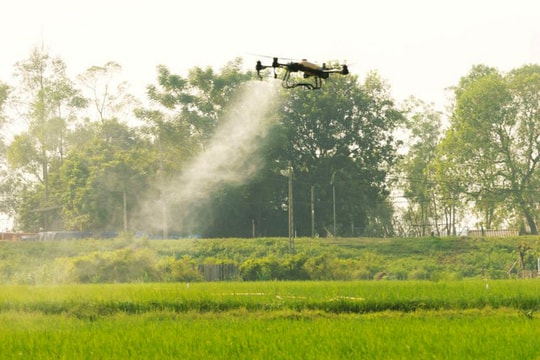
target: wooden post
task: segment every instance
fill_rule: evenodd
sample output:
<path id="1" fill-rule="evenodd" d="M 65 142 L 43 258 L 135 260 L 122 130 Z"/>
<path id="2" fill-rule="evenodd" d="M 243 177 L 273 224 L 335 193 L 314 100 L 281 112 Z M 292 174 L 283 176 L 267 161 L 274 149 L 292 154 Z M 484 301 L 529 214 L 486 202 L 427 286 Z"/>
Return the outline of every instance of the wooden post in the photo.
<path id="1" fill-rule="evenodd" d="M 288 164 L 288 211 L 289 233 L 289 249 L 291 253 L 294 253 L 294 226 L 293 203 L 293 171 L 291 161 L 289 161 Z"/>

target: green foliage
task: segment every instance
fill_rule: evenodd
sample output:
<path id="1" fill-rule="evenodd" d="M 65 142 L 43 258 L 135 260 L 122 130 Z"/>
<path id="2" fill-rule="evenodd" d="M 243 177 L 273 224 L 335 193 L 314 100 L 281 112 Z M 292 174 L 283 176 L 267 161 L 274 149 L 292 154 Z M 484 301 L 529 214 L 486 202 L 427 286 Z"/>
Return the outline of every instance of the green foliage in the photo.
<path id="1" fill-rule="evenodd" d="M 90 357 L 103 359 L 152 358 L 169 359 L 178 358 L 178 354 L 191 359 L 337 359 L 464 359 L 535 359 L 540 349 L 537 339 L 537 322 L 518 315 L 515 310 L 505 311 L 478 310 L 461 312 L 444 311 L 408 313 L 342 314 L 337 315 L 310 311 L 272 311 L 249 313 L 241 310 L 237 312 L 201 314 L 197 313 L 181 314 L 164 311 L 156 311 L 133 315 L 120 314 L 76 317 L 63 315 L 17 312 L 0 312 L 1 330 L 0 352 L 7 358 L 21 358 L 44 359 L 57 358 L 86 359 Z"/>
<path id="2" fill-rule="evenodd" d="M 297 92 L 287 93 L 280 119 L 286 138 L 286 149 L 278 158 L 281 164 L 291 161 L 294 169 L 295 215 L 295 229 L 300 236 L 309 236 L 313 225 L 317 234 L 325 235 L 333 226 L 336 218 L 336 235 L 344 236 L 365 235 L 378 229 L 374 236 L 387 236 L 393 233 L 386 211 L 387 188 L 386 176 L 391 165 L 395 164 L 397 143 L 392 132 L 403 119 L 403 115 L 397 110 L 390 96 L 388 87 L 376 73 L 370 73 L 363 84 L 358 84 L 355 76 L 335 78 L 327 82 L 321 90 L 316 92 Z M 382 219 L 386 226 L 372 226 Z M 310 205 L 314 206 L 314 225 Z M 334 204 L 336 208 L 336 217 L 333 211 Z"/>
<path id="3" fill-rule="evenodd" d="M 171 257 L 161 259 L 157 266 L 157 270 L 159 273 L 162 281 L 171 282 L 193 282 L 202 280 L 202 276 L 197 269 L 197 264 L 189 255 L 185 255 L 178 259 Z"/>
<path id="4" fill-rule="evenodd" d="M 159 274 L 156 267 L 157 258 L 155 252 L 149 249 L 128 249 L 121 249 L 110 252 L 96 252 L 74 258 L 67 261 L 67 275 L 70 281 L 82 283 L 95 283 L 100 282 L 104 283 L 115 282 L 159 281 Z"/>
<path id="5" fill-rule="evenodd" d="M 470 73 L 461 79 L 459 86 L 455 88 L 456 104 L 451 120 L 451 124 L 441 144 L 440 161 L 453 160 L 451 170 L 446 177 L 446 181 L 459 183 L 463 185 L 462 193 L 472 200 L 481 218 L 482 225 L 488 228 L 505 219 L 508 220 L 508 213 L 517 214 L 526 224 L 531 234 L 538 233 L 537 224 L 536 194 L 540 182 L 538 165 L 540 158 L 537 148 L 537 139 L 540 133 L 540 103 L 537 95 L 540 88 L 540 67 L 536 65 L 527 65 L 502 75 L 495 69 L 482 66 L 473 67 Z"/>
<path id="6" fill-rule="evenodd" d="M 16 64 L 16 77 L 19 81 L 19 86 L 14 88 L 14 92 L 20 101 L 18 105 L 20 116 L 28 121 L 28 128 L 18 135 L 14 141 L 9 145 L 8 152 L 9 163 L 12 169 L 21 171 L 19 182 L 24 183 L 30 180 L 39 185 L 31 187 L 34 191 L 38 189 L 42 191 L 39 197 L 32 196 L 39 199 L 39 205 L 34 209 L 40 211 L 41 221 L 41 227 L 46 229 L 53 228 L 61 224 L 55 223 L 53 215 L 46 210 L 58 208 L 59 204 L 56 200 L 50 197 L 50 189 L 49 178 L 50 172 L 54 172 L 62 162 L 69 145 L 64 140 L 69 127 L 75 120 L 73 114 L 86 106 L 86 102 L 67 75 L 66 66 L 60 58 L 52 58 L 45 52 L 35 47 L 29 58 Z M 20 224 L 26 229 L 33 229 L 33 219 L 28 219 L 18 215 Z M 18 210 L 25 207 L 24 203 L 13 209 Z"/>
<path id="7" fill-rule="evenodd" d="M 64 227 L 68 229 L 101 231 L 111 229 L 129 230 L 128 220 L 134 218 L 138 213 L 138 199 L 147 182 L 149 169 L 153 169 L 152 159 L 148 150 L 148 143 L 138 135 L 136 131 L 115 120 L 105 120 L 79 129 L 71 136 L 80 138 L 78 146 L 70 151 L 67 158 L 56 172 L 51 176 L 52 192 L 61 204 Z"/>
<path id="8" fill-rule="evenodd" d="M 225 358 L 246 359 L 364 359 L 413 358 L 464 359 L 535 358 L 540 350 L 538 342 L 538 281 L 508 281 L 486 281 L 436 282 L 415 281 L 399 282 L 238 282 L 194 284 L 96 284 L 52 286 L 4 286 L 0 295 L 0 352 L 4 358 L 28 358 L 37 359 L 60 358 L 80 359 L 93 358 L 178 358 L 178 353 L 187 358 L 221 359 Z"/>
<path id="9" fill-rule="evenodd" d="M 38 242 L 0 242 L 0 283 L 40 284 L 79 282 L 118 282 L 163 281 L 167 282 L 241 279 L 247 281 L 288 280 L 425 280 L 435 281 L 469 279 L 502 279 L 533 276 L 537 273 L 537 259 L 540 255 L 540 243 L 536 237 L 496 238 L 430 238 L 376 239 L 362 238 L 323 240 L 299 238 L 295 239 L 296 254 L 289 254 L 288 239 L 252 239 L 142 240 L 134 241 L 128 238 L 112 240 L 73 240 Z M 204 268 L 208 271 L 225 271 L 217 278 L 204 273 Z"/>
<path id="10" fill-rule="evenodd" d="M 346 280 L 346 271 L 342 271 L 339 267 L 339 262 L 336 254 L 324 253 L 315 257 L 311 257 L 306 261 L 305 266 L 307 273 L 310 274 L 310 278 L 314 280 L 337 280 L 339 279 Z"/>
<path id="11" fill-rule="evenodd" d="M 504 74 L 493 68 L 477 64 L 454 88 L 455 100 L 450 126 L 440 139 L 440 114 L 420 101 L 408 103 L 408 112 L 399 110 L 392 99 L 390 85 L 375 72 L 367 73 L 362 83 L 356 75 L 330 77 L 319 91 L 282 91 L 278 109 L 268 116 L 269 127 L 264 140 L 257 139 L 256 161 L 261 170 L 248 183 L 220 186 L 210 201 L 199 204 L 188 216 L 178 202 L 174 204 L 164 184 L 181 174 L 191 159 L 204 150 L 227 114 L 244 113 L 244 107 L 228 108 L 244 84 L 254 78 L 253 71 L 243 71 L 242 59 L 235 59 L 219 70 L 195 67 L 184 76 L 172 73 L 164 64 L 157 68 L 156 84 L 148 86 L 148 98 L 156 105 L 149 109 L 136 109 L 135 114 L 144 124 L 139 128 L 128 126 L 132 102 L 125 85 L 115 77 L 122 67 L 114 62 L 91 67 L 73 83 L 62 60 L 35 47 L 28 58 L 16 64 L 16 86 L 0 83 L 0 124 L 4 122 L 11 96 L 19 101 L 17 110 L 29 125 L 6 147 L 7 159 L 11 167 L 10 182 L 3 182 L 2 191 L 10 195 L 4 206 L 6 211 L 16 216 L 19 230 L 30 231 L 57 229 L 91 230 L 154 231 L 158 229 L 166 236 L 174 231 L 216 237 L 287 236 L 287 181 L 281 174 L 290 160 L 294 169 L 295 231 L 299 235 L 372 236 L 386 237 L 396 234 L 455 234 L 457 223 L 471 200 L 485 229 L 509 222 L 533 234 L 537 232 L 536 190 L 540 185 L 537 139 L 540 132 L 540 67 L 531 63 Z M 399 170 L 406 180 L 402 187 L 410 202 L 403 225 L 394 230 L 394 207 L 390 199 L 391 174 L 395 174 L 400 142 L 394 135 L 401 125 L 412 133 L 407 155 Z M 90 95 L 87 100 L 78 85 L 84 87 Z M 147 222 L 150 213 L 161 218 Z M 194 224 L 198 218 L 206 219 L 204 224 Z M 160 207 L 148 206 L 147 200 Z"/>
<path id="12" fill-rule="evenodd" d="M 159 66 L 155 85 L 148 86 L 148 97 L 158 105 L 158 109 L 136 109 L 136 116 L 145 123 L 142 133 L 124 126 L 124 119 L 114 117 L 127 102 L 124 84 L 113 81 L 121 66 L 113 62 L 92 67 L 78 77 L 80 84 L 90 91 L 90 101 L 80 98 L 79 91 L 65 75 L 65 66 L 60 59 L 53 59 L 36 49 L 28 60 L 18 64 L 21 81 L 20 91 L 26 91 L 37 100 L 28 105 L 33 128 L 18 137 L 10 147 L 10 162 L 23 173 L 29 173 L 43 186 L 31 186 L 28 191 L 40 192 L 31 203 L 23 196 L 15 210 L 19 223 L 24 230 L 69 229 L 91 231 L 117 230 L 134 231 L 138 224 L 152 231 L 161 226 L 146 223 L 148 213 L 155 213 L 155 209 L 144 206 L 143 200 L 154 199 L 162 204 L 172 202 L 163 187 L 168 180 L 177 178 L 189 160 L 205 148 L 224 118 L 223 114 L 243 110 L 227 108 L 243 84 L 253 78 L 253 72 L 243 71 L 241 59 L 235 59 L 219 71 L 209 68 L 192 68 L 186 77 L 171 73 L 167 67 Z M 190 219 L 178 219 L 182 213 L 182 204 L 170 204 L 170 208 L 162 210 L 160 225 L 187 222 L 192 218 L 205 218 L 206 222 L 189 230 L 194 233 L 212 237 L 251 236 L 284 236 L 287 232 L 287 214 L 283 206 L 287 201 L 286 183 L 280 173 L 285 162 L 292 161 L 295 168 L 296 226 L 298 234 L 311 234 L 311 220 L 307 211 L 311 186 L 315 186 L 316 232 L 324 235 L 332 222 L 330 207 L 331 185 L 337 189 L 337 229 L 340 234 L 392 235 L 392 207 L 387 200 L 386 175 L 395 158 L 395 143 L 392 133 L 401 118 L 391 99 L 388 85 L 372 72 L 361 85 L 356 76 L 336 77 L 318 92 L 282 92 L 283 107 L 268 116 L 271 123 L 266 141 L 258 141 L 257 155 L 260 159 L 260 172 L 249 183 L 216 189 L 213 199 L 196 210 Z M 89 104 L 97 111 L 94 117 L 81 121 L 79 110 Z M 57 114 L 56 109 L 66 110 Z"/>
<path id="13" fill-rule="evenodd" d="M 429 169 L 435 156 L 435 151 L 439 140 L 441 123 L 441 114 L 428 105 L 412 97 L 406 103 L 407 128 L 410 132 L 410 137 L 407 142 L 409 149 L 397 166 L 399 177 L 398 181 L 399 185 L 404 191 L 404 195 L 407 199 L 408 205 L 402 217 L 405 229 L 401 232 L 411 235 L 424 236 L 429 235 L 434 228 L 431 224 L 436 223 L 439 217 L 443 217 L 442 210 L 446 207 L 442 206 L 438 211 L 438 200 L 444 196 L 438 192 L 442 189 L 437 188 L 433 175 Z M 452 224 L 446 224 L 448 228 L 452 228 Z"/>
<path id="14" fill-rule="evenodd" d="M 276 281 L 254 282 L 217 282 L 172 284 L 168 283 L 136 284 L 79 284 L 48 286 L 6 285 L 0 295 L 0 313 L 15 311 L 49 314 L 67 314 L 77 317 L 85 317 L 93 313 L 96 318 L 103 315 L 126 314 L 139 314 L 161 311 L 176 313 L 215 313 L 244 310 L 249 312 L 298 311 L 317 311 L 336 314 L 349 313 L 363 314 L 389 311 L 410 312 L 436 310 L 459 311 L 474 309 L 513 309 L 534 312 L 540 308 L 540 302 L 537 295 L 540 287 L 539 282 L 526 280 L 484 280 L 451 281 L 445 280 L 433 282 L 415 280 L 403 281 L 332 281 L 290 282 Z M 81 313 L 86 306 L 89 310 Z"/>
<path id="15" fill-rule="evenodd" d="M 190 70 L 187 78 L 171 73 L 167 67 L 163 66 L 158 67 L 157 85 L 149 85 L 148 90 L 148 95 L 150 99 L 155 101 L 168 109 L 173 109 L 177 111 L 179 116 L 174 120 L 186 124 L 188 129 L 199 144 L 205 142 L 210 138 L 219 122 L 222 113 L 240 85 L 252 76 L 241 72 L 241 60 L 237 59 L 228 64 L 221 72 L 216 72 L 211 68 L 204 69 L 197 67 Z"/>

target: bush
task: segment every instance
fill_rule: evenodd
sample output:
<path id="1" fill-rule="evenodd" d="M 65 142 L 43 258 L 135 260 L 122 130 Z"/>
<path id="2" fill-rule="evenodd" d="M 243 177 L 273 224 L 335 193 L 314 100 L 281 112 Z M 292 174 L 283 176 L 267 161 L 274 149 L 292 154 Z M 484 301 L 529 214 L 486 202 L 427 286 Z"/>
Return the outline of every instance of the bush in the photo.
<path id="1" fill-rule="evenodd" d="M 282 280 L 309 280 L 310 276 L 308 272 L 305 267 L 305 264 L 308 258 L 306 254 L 296 254 L 298 255 L 289 256 L 284 259 L 282 267 Z"/>
<path id="2" fill-rule="evenodd" d="M 350 276 L 347 270 L 347 266 L 334 255 L 327 253 L 325 253 L 318 256 L 308 259 L 305 264 L 305 268 L 307 272 L 312 280 L 347 280 Z"/>
<path id="3" fill-rule="evenodd" d="M 106 252 L 94 252 L 90 254 L 70 259 L 68 263 L 68 281 L 84 283 L 95 283 L 99 282 L 112 283 L 116 282 L 153 281 L 159 280 L 159 272 L 157 268 L 157 256 L 153 250 L 146 249 L 123 249 Z"/>
<path id="4" fill-rule="evenodd" d="M 203 277 L 198 271 L 196 262 L 188 255 L 184 255 L 181 259 L 176 259 L 173 257 L 169 257 L 161 260 L 158 266 L 158 270 L 161 275 L 163 281 L 172 282 L 170 281 L 191 282 L 202 281 Z"/>
<path id="5" fill-rule="evenodd" d="M 249 259 L 240 265 L 240 275 L 243 280 L 247 281 L 270 280 L 281 280 L 281 268 L 279 263 L 277 259 L 269 257 L 266 257 L 261 259 Z"/>

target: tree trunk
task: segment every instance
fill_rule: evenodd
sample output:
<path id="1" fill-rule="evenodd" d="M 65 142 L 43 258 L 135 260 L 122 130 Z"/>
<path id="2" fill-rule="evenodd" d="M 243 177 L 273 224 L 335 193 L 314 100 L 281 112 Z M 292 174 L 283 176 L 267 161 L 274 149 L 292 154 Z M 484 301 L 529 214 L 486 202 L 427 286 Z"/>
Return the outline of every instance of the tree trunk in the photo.
<path id="1" fill-rule="evenodd" d="M 538 229 L 534 218 L 531 212 L 528 208 L 524 207 L 524 214 L 528 225 L 530 229 L 530 234 L 533 235 L 538 235 Z"/>
<path id="2" fill-rule="evenodd" d="M 123 194 L 123 230 L 126 234 L 128 230 L 128 226 L 127 207 L 127 192 L 125 188 L 124 187 Z"/>

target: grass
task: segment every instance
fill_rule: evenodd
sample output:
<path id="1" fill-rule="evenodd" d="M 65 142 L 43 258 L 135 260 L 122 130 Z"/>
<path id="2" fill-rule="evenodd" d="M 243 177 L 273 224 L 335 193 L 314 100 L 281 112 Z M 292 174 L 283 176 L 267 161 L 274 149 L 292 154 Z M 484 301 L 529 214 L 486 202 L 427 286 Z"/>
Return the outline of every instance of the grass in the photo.
<path id="1" fill-rule="evenodd" d="M 30 311 L 51 314 L 72 313 L 76 315 L 78 311 L 96 315 L 120 313 L 141 313 L 154 311 L 191 312 L 220 312 L 243 309 L 251 311 L 281 310 L 304 311 L 321 311 L 333 313 L 368 313 L 386 311 L 412 312 L 419 310 L 459 310 L 493 308 L 511 308 L 525 310 L 535 310 L 540 308 L 540 282 L 533 280 L 498 280 L 494 281 L 465 280 L 436 282 L 420 281 L 361 281 L 347 282 L 343 281 L 311 282 L 228 282 L 194 283 L 89 284 L 42 286 L 4 285 L 0 294 L 0 311 Z"/>
<path id="2" fill-rule="evenodd" d="M 430 312 L 409 314 L 383 313 L 365 316 L 348 314 L 332 315 L 317 313 L 246 313 L 241 311 L 228 313 L 185 313 L 153 312 L 135 316 L 120 314 L 91 321 L 57 315 L 39 315 L 31 317 L 15 313 L 0 314 L 2 324 L 0 350 L 7 358 L 44 359 L 60 358 L 79 359 L 170 359 L 177 358 L 232 359 L 418 359 L 507 359 L 511 358 L 530 359 L 540 354 L 540 345 L 537 341 L 537 321 L 531 321 L 507 311 Z"/>
<path id="3" fill-rule="evenodd" d="M 0 294 L 0 355 L 7 359 L 171 359 L 175 358 L 234 359 L 480 359 L 539 358 L 540 344 L 537 339 L 540 281 L 489 281 L 487 289 L 485 281 L 436 282 L 407 281 L 359 282 L 258 282 L 175 284 L 133 284 L 34 286 L 4 285 Z"/>
<path id="4" fill-rule="evenodd" d="M 306 269 L 314 273 L 323 269 L 351 274 L 388 274 L 383 281 L 353 281 L 151 282 L 145 278 L 132 278 L 139 283 L 80 284 L 58 281 L 65 270 L 90 254 L 112 254 L 116 256 L 113 269 L 123 272 L 133 259 L 120 256 L 128 253 L 116 250 L 131 249 L 150 253 L 157 262 L 170 258 L 180 261 L 187 257 L 197 264 L 230 261 L 240 264 L 250 260 L 279 259 L 286 263 L 288 248 L 287 239 L 234 239 L 130 242 L 125 240 L 99 241 L 95 240 L 24 243 L 0 243 L 0 359 L 386 359 L 540 359 L 540 344 L 537 340 L 540 315 L 540 281 L 507 279 L 518 275 L 507 271 L 516 260 L 518 245 L 524 241 L 534 249 L 525 255 L 535 264 L 540 243 L 537 237 L 509 239 L 297 239 L 296 251 L 311 260 L 330 260 L 319 264 L 314 261 Z"/>

